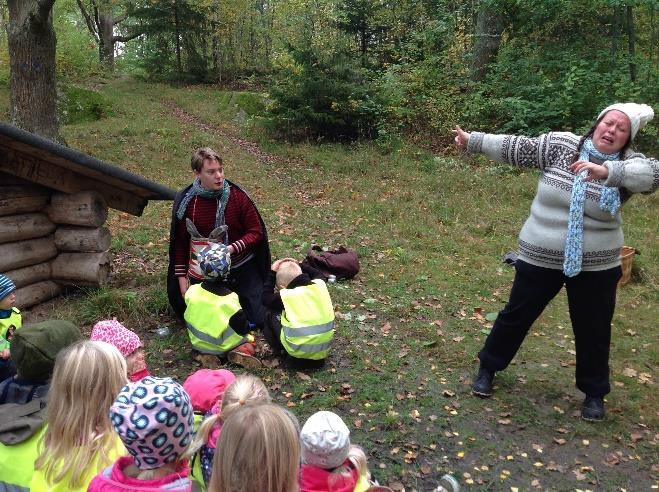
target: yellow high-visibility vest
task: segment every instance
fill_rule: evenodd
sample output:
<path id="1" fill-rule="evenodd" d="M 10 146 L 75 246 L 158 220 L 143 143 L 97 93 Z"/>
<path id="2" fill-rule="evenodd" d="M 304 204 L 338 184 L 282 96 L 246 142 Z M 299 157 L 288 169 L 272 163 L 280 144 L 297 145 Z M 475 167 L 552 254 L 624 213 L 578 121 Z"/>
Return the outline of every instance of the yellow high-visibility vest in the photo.
<path id="1" fill-rule="evenodd" d="M 38 445 L 46 430 L 46 423 L 37 432 L 28 439 L 20 443 L 13 445 L 7 445 L 0 443 L 0 489 L 5 490 L 12 490 L 12 485 L 17 491 L 23 486 L 24 490 L 29 490 L 30 484 L 34 471 L 34 462 L 38 456 Z"/>
<path id="2" fill-rule="evenodd" d="M 19 310 L 14 306 L 11 311 L 12 311 L 8 318 L 0 318 L 0 337 L 6 338 L 7 331 L 12 326 L 17 329 L 22 326 L 22 317 Z"/>
<path id="3" fill-rule="evenodd" d="M 321 280 L 313 280 L 312 284 L 291 289 L 282 289 L 280 293 L 284 308 L 281 319 L 282 327 L 280 339 L 288 354 L 297 358 L 319 360 L 327 357 L 334 332 L 334 312 L 333 307 L 326 284 Z"/>
<path id="4" fill-rule="evenodd" d="M 238 296 L 235 292 L 224 296 L 216 295 L 202 288 L 201 284 L 191 285 L 185 295 L 186 309 L 184 315 L 190 340 L 193 347 L 200 352 L 208 354 L 222 355 L 245 342 L 248 339 L 236 333 L 229 325 L 230 318 L 241 309 Z"/>

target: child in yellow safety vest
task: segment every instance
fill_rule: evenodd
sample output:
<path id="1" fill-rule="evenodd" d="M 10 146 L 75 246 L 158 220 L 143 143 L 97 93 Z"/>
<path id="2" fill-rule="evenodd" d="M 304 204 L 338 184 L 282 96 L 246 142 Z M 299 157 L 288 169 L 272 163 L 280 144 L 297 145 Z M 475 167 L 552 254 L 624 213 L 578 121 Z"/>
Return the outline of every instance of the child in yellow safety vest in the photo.
<path id="1" fill-rule="evenodd" d="M 267 310 L 265 320 L 263 334 L 276 355 L 283 353 L 288 354 L 288 361 L 293 367 L 321 367 L 328 354 L 334 333 L 334 312 L 332 303 L 325 281 L 316 278 L 311 279 L 320 272 L 305 266 L 305 272 L 295 259 L 285 258 L 274 262 L 264 285 L 262 300 Z M 275 285 L 279 291 L 275 293 Z"/>
<path id="2" fill-rule="evenodd" d="M 238 295 L 230 289 L 227 282 L 231 264 L 230 254 L 225 244 L 211 243 L 201 251 L 198 258 L 199 266 L 204 276 L 203 282 L 189 287 L 185 294 L 186 309 L 184 315 L 192 347 L 200 353 L 221 356 L 238 365 L 249 368 L 261 367 L 261 361 L 255 357 L 255 344 L 253 336 L 249 333 L 251 328 L 239 301 Z"/>
<path id="3" fill-rule="evenodd" d="M 16 372 L 15 366 L 10 357 L 9 343 L 15 330 L 21 327 L 22 323 L 22 317 L 19 310 L 15 306 L 16 298 L 15 294 L 16 286 L 7 276 L 0 274 L 0 382 L 14 375 Z"/>

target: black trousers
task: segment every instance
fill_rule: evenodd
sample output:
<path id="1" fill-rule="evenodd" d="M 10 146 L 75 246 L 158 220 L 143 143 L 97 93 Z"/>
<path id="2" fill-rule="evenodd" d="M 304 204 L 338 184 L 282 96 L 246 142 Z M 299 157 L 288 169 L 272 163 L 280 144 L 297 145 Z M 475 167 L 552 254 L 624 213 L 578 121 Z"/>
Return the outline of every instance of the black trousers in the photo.
<path id="1" fill-rule="evenodd" d="M 568 299 L 569 311 L 575 339 L 576 353 L 576 387 L 589 396 L 603 396 L 610 392 L 609 373 L 609 355 L 611 332 L 611 323 L 615 307 L 617 283 L 621 276 L 621 267 L 606 270 L 582 272 L 571 278 L 565 276 L 561 270 L 543 268 L 518 260 L 515 265 L 516 272 L 508 303 L 499 314 L 479 356 L 482 365 L 490 370 L 499 371 L 507 367 L 517 352 L 532 325 L 547 305 L 565 284 Z"/>
<path id="2" fill-rule="evenodd" d="M 229 277 L 229 287 L 238 294 L 240 303 L 247 316 L 248 320 L 255 325 L 257 330 L 262 330 L 264 321 L 264 307 L 262 304 L 262 296 L 264 280 L 262 277 L 255 260 L 251 259 L 242 265 L 231 269 Z"/>

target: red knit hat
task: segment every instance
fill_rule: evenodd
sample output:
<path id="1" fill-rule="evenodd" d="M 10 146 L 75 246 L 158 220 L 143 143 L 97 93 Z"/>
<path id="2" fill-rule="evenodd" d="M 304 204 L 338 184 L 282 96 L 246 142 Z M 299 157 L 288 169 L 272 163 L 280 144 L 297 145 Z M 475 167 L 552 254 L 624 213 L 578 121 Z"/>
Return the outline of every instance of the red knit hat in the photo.
<path id="1" fill-rule="evenodd" d="M 228 386 L 235 381 L 236 377 L 232 372 L 224 369 L 213 370 L 209 369 L 200 369 L 189 376 L 184 382 L 183 387 L 189 395 L 195 412 L 207 413 L 217 401 L 221 399 Z"/>
<path id="2" fill-rule="evenodd" d="M 91 341 L 102 341 L 115 346 L 121 353 L 125 357 L 127 357 L 143 345 L 138 335 L 124 326 L 119 322 L 115 320 L 104 320 L 95 324 L 92 331 L 91 336 Z"/>

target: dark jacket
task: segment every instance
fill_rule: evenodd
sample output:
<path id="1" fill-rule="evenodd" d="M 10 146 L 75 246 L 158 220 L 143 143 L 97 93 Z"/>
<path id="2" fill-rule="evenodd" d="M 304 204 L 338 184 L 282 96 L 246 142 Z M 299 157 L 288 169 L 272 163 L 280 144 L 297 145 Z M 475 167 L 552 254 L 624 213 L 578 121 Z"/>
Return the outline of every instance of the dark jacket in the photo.
<path id="1" fill-rule="evenodd" d="M 189 185 L 177 193 L 172 209 L 172 214 L 170 228 L 169 259 L 169 263 L 167 275 L 167 289 L 169 302 L 175 314 L 182 319 L 186 307 L 184 299 L 181 295 L 178 280 L 174 273 L 174 250 L 173 245 L 176 234 L 177 221 L 176 213 L 181 201 L 192 185 Z M 257 211 L 263 230 L 263 240 L 254 248 L 254 260 L 261 274 L 261 278 L 265 279 L 270 268 L 271 260 L 266 226 L 255 204 L 252 199 L 252 202 Z M 236 187 L 244 192 L 251 199 L 244 189 L 231 181 L 227 180 L 230 186 Z"/>

